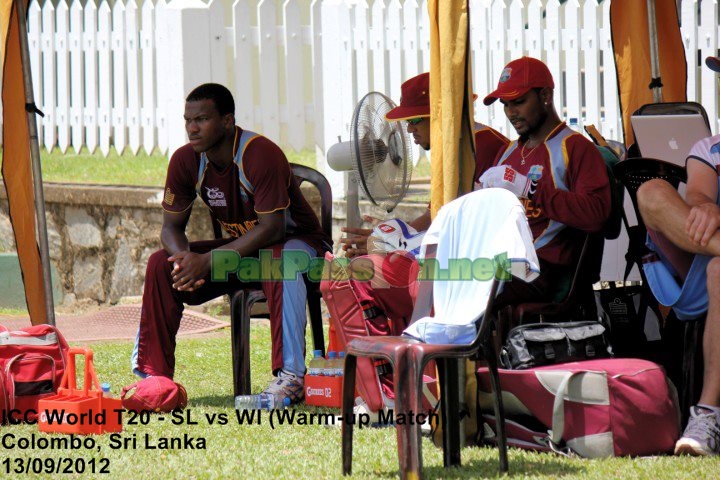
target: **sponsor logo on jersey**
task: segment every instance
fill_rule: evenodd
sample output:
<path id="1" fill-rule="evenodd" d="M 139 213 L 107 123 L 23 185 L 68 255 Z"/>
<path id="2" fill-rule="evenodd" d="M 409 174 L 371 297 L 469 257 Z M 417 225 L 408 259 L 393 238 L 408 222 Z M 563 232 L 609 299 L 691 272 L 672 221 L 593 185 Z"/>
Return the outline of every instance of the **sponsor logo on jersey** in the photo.
<path id="1" fill-rule="evenodd" d="M 172 192 L 170 188 L 166 188 L 164 196 L 164 201 L 168 206 L 172 206 L 174 202 L 175 196 Z"/>
<path id="2" fill-rule="evenodd" d="M 223 207 L 227 206 L 225 197 L 224 192 L 220 191 L 219 187 L 206 187 L 206 195 L 208 200 L 208 204 L 213 207 Z"/>

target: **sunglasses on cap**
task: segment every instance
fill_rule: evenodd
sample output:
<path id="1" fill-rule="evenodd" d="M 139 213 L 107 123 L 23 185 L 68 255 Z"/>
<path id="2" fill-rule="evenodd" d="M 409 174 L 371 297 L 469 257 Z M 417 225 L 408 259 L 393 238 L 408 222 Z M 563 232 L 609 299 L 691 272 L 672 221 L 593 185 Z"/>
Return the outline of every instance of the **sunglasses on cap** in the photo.
<path id="1" fill-rule="evenodd" d="M 415 118 L 411 118 L 406 120 L 406 122 L 410 125 L 415 126 L 421 123 L 424 119 L 424 117 L 417 117 Z"/>

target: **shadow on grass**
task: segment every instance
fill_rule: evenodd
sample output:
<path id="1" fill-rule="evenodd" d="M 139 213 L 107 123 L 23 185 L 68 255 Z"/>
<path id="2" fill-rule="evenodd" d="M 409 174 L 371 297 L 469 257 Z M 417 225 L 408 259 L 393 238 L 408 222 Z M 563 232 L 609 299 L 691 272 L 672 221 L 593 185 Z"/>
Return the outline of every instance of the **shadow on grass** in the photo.
<path id="1" fill-rule="evenodd" d="M 509 471 L 506 475 L 499 471 L 499 457 L 496 449 L 479 449 L 486 458 L 474 458 L 463 461 L 462 465 L 458 467 L 447 467 L 432 465 L 423 465 L 423 477 L 429 479 L 439 478 L 446 479 L 509 478 L 547 477 L 549 479 L 561 478 L 567 476 L 576 476 L 581 474 L 585 468 L 569 462 L 567 458 L 550 454 L 531 454 L 533 458 L 528 458 L 528 453 L 510 449 Z M 380 478 L 397 478 L 399 472 L 395 469 L 388 471 L 374 471 L 373 476 Z M 353 468 L 353 474 L 363 476 L 365 472 Z"/>
<path id="2" fill-rule="evenodd" d="M 226 408 L 230 406 L 234 406 L 233 396 L 223 395 L 213 395 L 211 396 L 194 397 L 189 399 L 189 407 L 213 407 Z"/>
<path id="3" fill-rule="evenodd" d="M 554 479 L 569 475 L 578 475 L 584 468 L 570 464 L 566 458 L 553 456 L 549 454 L 542 455 L 543 459 L 524 459 L 513 462 L 511 457 L 509 461 L 509 472 L 503 475 L 499 470 L 499 458 L 496 451 L 493 459 L 472 459 L 464 463 L 459 467 L 445 468 L 441 466 L 426 466 L 423 471 L 425 478 L 461 479 L 470 478 L 521 478 L 543 476 Z"/>

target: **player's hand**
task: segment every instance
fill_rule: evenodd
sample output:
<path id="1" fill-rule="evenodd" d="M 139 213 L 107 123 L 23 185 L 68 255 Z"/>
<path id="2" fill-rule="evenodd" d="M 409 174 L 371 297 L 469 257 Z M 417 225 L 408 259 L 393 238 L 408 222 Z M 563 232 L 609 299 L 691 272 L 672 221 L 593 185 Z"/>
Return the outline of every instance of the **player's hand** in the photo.
<path id="1" fill-rule="evenodd" d="M 346 257 L 351 258 L 362 255 L 367 255 L 368 251 L 367 245 L 368 239 L 372 232 L 372 228 L 368 229 L 364 228 L 344 227 L 340 230 L 348 235 L 347 236 L 340 238 L 341 247 L 344 252 Z M 379 219 L 365 215 L 362 220 L 374 226 L 381 221 Z"/>
<path id="2" fill-rule="evenodd" d="M 707 246 L 710 239 L 720 226 L 720 207 L 712 203 L 706 203 L 692 207 L 686 221 L 685 230 L 688 236 L 693 243 L 702 246 Z"/>
<path id="3" fill-rule="evenodd" d="M 502 188 L 510 191 L 520 198 L 529 198 L 534 192 L 534 187 L 536 183 L 531 181 L 528 177 L 519 173 L 511 167 L 500 165 L 488 169 L 480 176 L 479 181 L 481 188 Z"/>
<path id="4" fill-rule="evenodd" d="M 168 261 L 173 263 L 173 269 L 171 273 L 172 283 L 172 287 L 180 291 L 193 291 L 201 286 L 205 283 L 205 279 L 210 271 L 210 267 L 209 254 L 199 254 L 188 251 L 180 251 L 169 257 Z"/>

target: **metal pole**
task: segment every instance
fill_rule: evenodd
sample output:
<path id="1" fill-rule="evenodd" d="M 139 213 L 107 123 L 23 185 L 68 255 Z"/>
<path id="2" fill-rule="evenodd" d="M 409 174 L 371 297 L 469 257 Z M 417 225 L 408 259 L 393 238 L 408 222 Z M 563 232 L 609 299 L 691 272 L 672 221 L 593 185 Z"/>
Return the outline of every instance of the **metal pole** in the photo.
<path id="1" fill-rule="evenodd" d="M 655 0 L 647 0 L 647 11 L 650 52 L 651 68 L 651 73 L 652 79 L 656 79 L 660 77 L 660 72 L 658 48 Z M 663 101 L 662 88 L 661 86 L 653 86 L 653 94 L 654 102 L 658 103 Z"/>
<path id="2" fill-rule="evenodd" d="M 25 101 L 27 112 L 27 116 L 33 177 L 34 195 L 38 235 L 45 293 L 46 316 L 45 323 L 55 326 L 55 319 L 48 240 L 43 187 L 37 129 L 35 107 L 29 58 L 25 4 L 25 0 L 15 0 L 18 22 L 24 85 L 25 89 Z"/>

